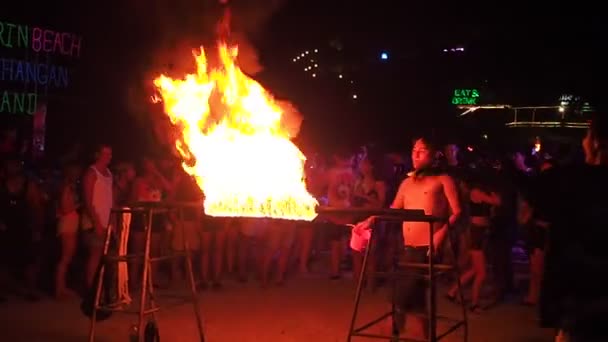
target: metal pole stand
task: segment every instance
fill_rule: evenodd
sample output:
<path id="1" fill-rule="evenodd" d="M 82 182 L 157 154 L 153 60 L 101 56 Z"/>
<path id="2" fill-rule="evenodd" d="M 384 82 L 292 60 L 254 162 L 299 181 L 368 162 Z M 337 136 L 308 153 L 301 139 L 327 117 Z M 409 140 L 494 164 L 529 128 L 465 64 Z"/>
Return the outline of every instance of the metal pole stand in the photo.
<path id="1" fill-rule="evenodd" d="M 185 232 L 182 236 L 184 245 L 184 252 L 176 252 L 166 256 L 156 257 L 150 257 L 150 249 L 152 229 L 152 219 L 154 214 L 165 213 L 176 209 L 179 216 L 178 223 L 184 230 L 183 209 L 189 207 L 195 207 L 202 211 L 202 203 L 156 202 L 158 203 L 138 203 L 128 208 L 114 208 L 110 214 L 114 217 L 126 213 L 143 215 L 146 219 L 145 230 L 145 245 L 144 254 L 133 254 L 121 255 L 109 253 L 110 240 L 113 233 L 119 231 L 110 223 L 106 234 L 102 262 L 97 283 L 90 324 L 89 342 L 94 342 L 97 310 L 120 312 L 138 315 L 138 342 L 158 342 L 160 337 L 156 323 L 156 313 L 160 308 L 155 301 L 152 278 L 151 263 L 169 259 L 185 257 L 187 269 L 191 290 L 191 298 L 188 300 L 192 302 L 196 318 L 200 341 L 204 342 L 204 332 L 194 277 L 190 250 Z M 106 304 L 101 304 L 100 298 L 104 289 L 104 276 L 105 268 L 114 263 L 126 262 L 138 258 L 143 258 L 143 272 L 139 307 L 137 311 L 124 311 L 121 306 L 126 303 L 121 302 Z M 146 322 L 147 315 L 152 315 L 152 320 Z"/>
<path id="2" fill-rule="evenodd" d="M 371 277 L 385 275 L 390 279 L 394 286 L 399 279 L 405 276 L 417 276 L 425 279 L 429 290 L 428 299 L 428 311 L 423 314 L 428 320 L 428 338 L 424 340 L 400 337 L 398 328 L 393 324 L 392 335 L 373 334 L 364 332 L 369 328 L 376 325 L 389 317 L 393 317 L 396 313 L 394 299 L 391 310 L 378 318 L 357 328 L 356 323 L 364 280 L 366 275 L 367 265 L 372 245 L 375 241 L 375 234 L 372 230 L 369 242 L 365 252 L 362 268 L 359 276 L 354 305 L 347 341 L 351 341 L 354 336 L 388 340 L 393 342 L 400 341 L 423 341 L 436 342 L 451 333 L 462 327 L 464 331 L 463 341 L 468 341 L 468 323 L 467 312 L 460 282 L 460 271 L 455 261 L 454 265 L 436 264 L 432 257 L 428 257 L 428 263 L 414 263 L 401 261 L 398 256 L 394 256 L 393 270 L 389 272 L 374 272 Z M 422 210 L 381 209 L 377 210 L 321 208 L 317 211 L 321 214 L 336 215 L 351 215 L 359 217 L 368 217 L 373 216 L 380 220 L 406 222 L 425 222 L 429 224 L 429 239 L 430 243 L 428 255 L 433 256 L 435 252 L 433 244 L 433 224 L 440 219 L 425 214 Z M 436 277 L 447 272 L 454 272 L 458 279 L 458 293 L 462 308 L 462 318 L 456 319 L 437 315 L 436 300 Z M 451 326 L 445 331 L 438 335 L 437 330 L 437 319 L 453 322 Z M 452 236 L 448 231 L 448 241 L 454 247 Z"/>

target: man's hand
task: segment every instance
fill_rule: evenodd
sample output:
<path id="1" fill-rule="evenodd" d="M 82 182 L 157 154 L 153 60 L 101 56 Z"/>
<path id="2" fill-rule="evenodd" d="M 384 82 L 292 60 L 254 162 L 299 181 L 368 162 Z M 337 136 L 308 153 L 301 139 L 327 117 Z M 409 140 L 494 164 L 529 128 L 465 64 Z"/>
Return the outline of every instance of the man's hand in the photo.
<path id="1" fill-rule="evenodd" d="M 439 230 L 433 234 L 433 244 L 435 253 L 437 253 L 439 249 L 440 249 L 445 238 L 447 233 L 447 227 L 444 227 Z"/>
<path id="2" fill-rule="evenodd" d="M 373 222 L 376 217 L 374 216 L 372 216 L 367 219 L 356 224 L 353 229 L 357 234 L 361 233 L 365 231 L 371 230 L 372 226 L 371 228 Z"/>

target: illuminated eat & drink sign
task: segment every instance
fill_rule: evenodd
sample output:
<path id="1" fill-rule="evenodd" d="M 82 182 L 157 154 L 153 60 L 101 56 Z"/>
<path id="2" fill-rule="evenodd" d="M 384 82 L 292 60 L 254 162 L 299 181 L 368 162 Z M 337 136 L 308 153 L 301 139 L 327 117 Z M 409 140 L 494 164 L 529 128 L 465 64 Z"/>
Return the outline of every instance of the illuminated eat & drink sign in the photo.
<path id="1" fill-rule="evenodd" d="M 453 93 L 451 103 L 455 105 L 477 105 L 479 100 L 480 94 L 477 89 L 455 89 Z"/>
<path id="2" fill-rule="evenodd" d="M 69 72 L 68 67 L 53 63 L 57 58 L 50 57 L 73 58 L 79 58 L 81 50 L 82 37 L 73 33 L 63 32 L 43 28 L 17 24 L 0 20 L 0 113 L 31 114 L 35 113 L 37 109 L 40 91 L 44 90 L 44 94 L 48 94 L 49 88 L 67 88 L 69 84 Z"/>

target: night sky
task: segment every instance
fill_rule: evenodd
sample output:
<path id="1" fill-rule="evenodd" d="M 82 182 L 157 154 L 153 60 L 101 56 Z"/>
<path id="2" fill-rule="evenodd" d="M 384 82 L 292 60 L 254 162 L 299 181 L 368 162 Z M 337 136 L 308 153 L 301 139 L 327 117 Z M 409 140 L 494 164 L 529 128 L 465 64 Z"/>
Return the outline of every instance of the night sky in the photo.
<path id="1" fill-rule="evenodd" d="M 502 8 L 492 2 L 479 3 L 468 1 L 443 3 L 394 1 L 363 2 L 304 0 L 232 0 L 234 30 L 246 37 L 258 51 L 263 71 L 254 76 L 279 97 L 292 101 L 304 115 L 305 121 L 298 141 L 307 149 L 338 142 L 352 144 L 364 141 L 388 141 L 398 145 L 414 132 L 431 127 L 441 130 L 454 125 L 456 113 L 450 103 L 450 94 L 455 87 L 482 87 L 497 102 L 532 105 L 555 104 L 561 94 L 572 93 L 589 98 L 601 91 L 600 80 L 604 74 L 606 24 L 601 11 L 579 2 L 562 7 L 554 1 L 549 8 L 520 7 L 509 3 L 510 8 Z M 213 29 L 222 12 L 216 1 L 173 1 L 113 0 L 95 8 L 73 1 L 42 2 L 25 7 L 13 4 L 1 11 L 0 20 L 80 34 L 84 38 L 80 58 L 48 57 L 52 63 L 70 66 L 70 84 L 66 89 L 48 89 L 47 140 L 51 153 L 64 149 L 76 140 L 88 144 L 102 140 L 126 147 L 117 151 L 117 155 L 130 156 L 155 147 L 149 120 L 160 110 L 149 103 L 151 77 L 163 71 L 178 72 L 188 66 L 190 48 L 214 42 Z M 312 79 L 292 58 L 303 51 L 317 48 L 327 65 L 322 77 Z M 336 79 L 336 67 L 343 68 L 345 77 L 355 82 L 348 86 Z M 4 57 L 21 58 L 18 52 L 0 48 Z M 461 53 L 444 53 L 442 49 L 458 47 L 466 49 Z M 5 115 L 4 125 L 24 120 Z M 381 51 L 387 51 L 390 57 L 386 62 L 379 59 Z M 332 49 L 331 42 L 340 44 L 341 50 Z M 358 99 L 353 101 L 352 92 L 357 92 Z"/>

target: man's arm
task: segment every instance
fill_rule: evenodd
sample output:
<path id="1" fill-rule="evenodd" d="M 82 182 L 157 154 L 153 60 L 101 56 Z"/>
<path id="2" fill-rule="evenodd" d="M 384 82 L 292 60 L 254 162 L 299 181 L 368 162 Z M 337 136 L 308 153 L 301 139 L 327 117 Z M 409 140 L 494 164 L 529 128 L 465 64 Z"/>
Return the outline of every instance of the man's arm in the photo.
<path id="1" fill-rule="evenodd" d="M 453 179 L 449 175 L 444 175 L 439 178 L 443 188 L 444 194 L 448 202 L 450 209 L 450 217 L 448 218 L 448 222 L 433 234 L 433 239 L 432 243 L 436 249 L 440 247 L 447 233 L 449 227 L 453 226 L 459 221 L 461 214 L 461 209 L 460 198 L 459 194 L 458 189 Z"/>
<path id="2" fill-rule="evenodd" d="M 460 218 L 461 214 L 461 207 L 460 198 L 457 186 L 453 180 L 450 176 L 445 175 L 440 177 L 440 179 L 444 192 L 444 194 L 448 202 L 450 209 L 450 216 L 446 225 L 443 226 L 440 230 L 445 232 L 448 226 L 453 226 L 457 223 Z"/>

